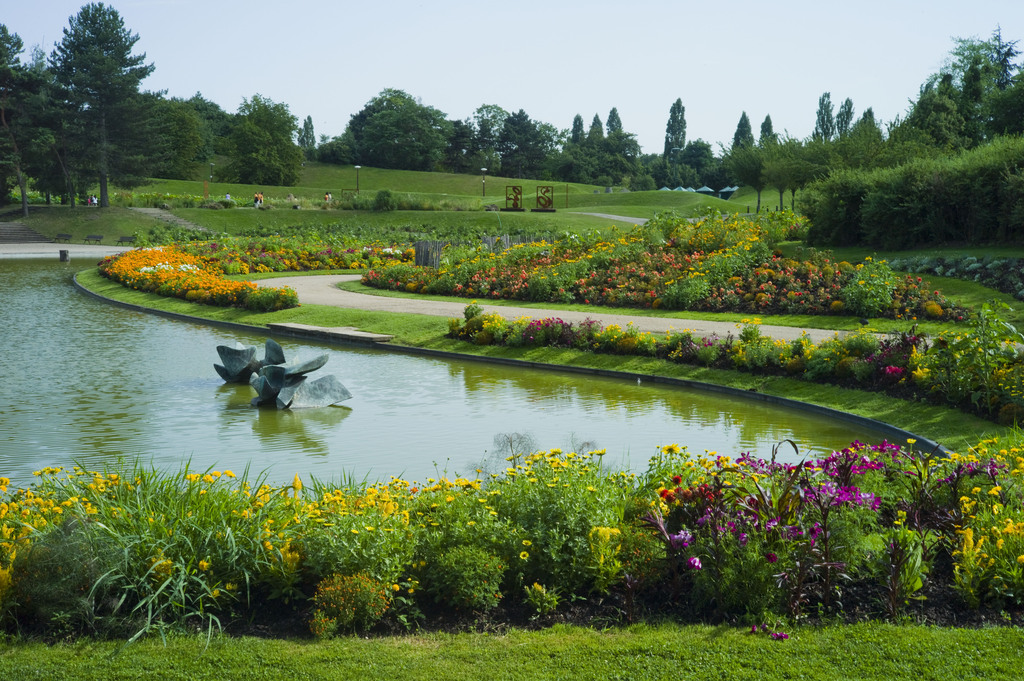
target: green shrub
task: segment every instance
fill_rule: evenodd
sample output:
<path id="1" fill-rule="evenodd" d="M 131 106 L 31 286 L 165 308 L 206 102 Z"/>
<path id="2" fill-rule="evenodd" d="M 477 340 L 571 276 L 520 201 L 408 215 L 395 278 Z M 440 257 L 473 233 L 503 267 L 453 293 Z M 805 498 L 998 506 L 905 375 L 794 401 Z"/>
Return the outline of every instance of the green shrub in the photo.
<path id="1" fill-rule="evenodd" d="M 883 316 L 891 308 L 893 301 L 893 294 L 896 289 L 896 277 L 890 268 L 882 262 L 869 261 L 857 266 L 858 273 L 854 280 L 842 288 L 839 295 L 848 313 L 865 317 Z"/>
<path id="2" fill-rule="evenodd" d="M 445 552 L 438 556 L 436 563 L 428 567 L 430 578 L 424 582 L 426 590 L 433 595 L 437 602 L 450 604 L 457 608 L 480 612 L 492 609 L 498 605 L 502 597 L 502 583 L 507 567 L 500 558 L 478 546 L 462 545 Z"/>
<path id="3" fill-rule="evenodd" d="M 245 300 L 245 308 L 257 312 L 267 312 L 297 307 L 299 305 L 297 293 L 291 287 L 276 288 L 260 287 L 248 293 Z"/>
<path id="4" fill-rule="evenodd" d="M 376 194 L 373 203 L 373 210 L 376 212 L 386 212 L 395 211 L 398 207 L 397 201 L 390 190 L 386 189 L 381 189 Z"/>
<path id="5" fill-rule="evenodd" d="M 311 632 L 319 638 L 329 637 L 339 631 L 350 632 L 369 629 L 381 619 L 390 606 L 391 598 L 391 586 L 362 573 L 353 575 L 344 575 L 334 574 L 320 582 L 312 600 L 314 608 L 310 624 Z"/>
<path id="6" fill-rule="evenodd" d="M 705 277 L 695 276 L 677 281 L 666 288 L 664 295 L 665 305 L 670 308 L 686 310 L 699 309 L 701 303 L 706 299 L 712 287 Z"/>

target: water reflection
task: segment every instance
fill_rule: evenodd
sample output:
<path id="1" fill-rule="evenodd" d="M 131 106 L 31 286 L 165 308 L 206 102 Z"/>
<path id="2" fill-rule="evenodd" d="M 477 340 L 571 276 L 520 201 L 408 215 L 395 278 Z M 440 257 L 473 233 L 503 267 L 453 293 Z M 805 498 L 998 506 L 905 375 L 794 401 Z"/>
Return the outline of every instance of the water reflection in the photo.
<path id="1" fill-rule="evenodd" d="M 94 468 L 121 458 L 136 458 L 172 470 L 189 460 L 194 468 L 267 471 L 272 480 L 289 481 L 296 472 L 328 479 L 348 473 L 356 477 L 385 478 L 393 474 L 423 479 L 446 467 L 449 473 L 470 472 L 484 460 L 502 461 L 506 454 L 496 434 L 528 434 L 539 448 L 606 448 L 608 464 L 641 468 L 659 445 L 678 442 L 697 452 L 706 449 L 732 455 L 749 450 L 767 457 L 773 444 L 788 437 L 797 441 L 805 452 L 845 446 L 853 438 L 871 439 L 873 435 L 839 422 L 748 401 L 654 384 L 469 362 L 452 362 L 370 350 L 348 350 L 283 340 L 288 359 L 304 359 L 327 351 L 330 359 L 323 372 L 335 374 L 354 394 L 342 407 L 296 412 L 253 408 L 249 386 L 226 386 L 214 372 L 217 345 L 236 341 L 261 346 L 265 337 L 176 321 L 110 306 L 77 292 L 71 285 L 71 274 L 94 263 L 74 260 L 69 267 L 48 261 L 0 260 L 0 326 L 5 329 L 8 376 L 0 418 L 0 474 L 25 483 L 34 469 L 77 461 Z"/>

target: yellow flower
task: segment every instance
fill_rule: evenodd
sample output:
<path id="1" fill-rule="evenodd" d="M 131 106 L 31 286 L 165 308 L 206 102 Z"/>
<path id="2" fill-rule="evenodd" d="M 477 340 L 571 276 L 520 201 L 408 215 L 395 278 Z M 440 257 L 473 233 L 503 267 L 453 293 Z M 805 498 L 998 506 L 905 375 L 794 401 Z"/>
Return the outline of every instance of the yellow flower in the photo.
<path id="1" fill-rule="evenodd" d="M 204 571 L 208 570 L 210 566 L 210 562 L 206 560 L 200 560 L 199 565 L 199 567 L 200 571 Z"/>
<path id="2" fill-rule="evenodd" d="M 526 551 L 522 551 L 519 555 L 519 557 L 523 560 L 527 560 L 530 554 Z"/>
<path id="3" fill-rule="evenodd" d="M 303 486 L 300 477 L 296 474 L 293 481 L 292 487 L 296 492 L 301 491 Z"/>

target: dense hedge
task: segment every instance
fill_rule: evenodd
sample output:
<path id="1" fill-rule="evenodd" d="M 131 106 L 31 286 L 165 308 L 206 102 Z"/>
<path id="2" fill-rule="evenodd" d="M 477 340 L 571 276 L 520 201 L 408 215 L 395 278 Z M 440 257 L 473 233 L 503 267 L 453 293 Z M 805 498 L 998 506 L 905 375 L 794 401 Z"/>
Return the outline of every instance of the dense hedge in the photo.
<path id="1" fill-rule="evenodd" d="M 836 172 L 808 187 L 804 194 L 803 208 L 811 223 L 807 241 L 814 245 L 863 245 L 888 249 L 898 249 L 944 242 L 978 243 L 1024 241 L 1024 138 L 997 138 L 989 145 L 947 159 L 919 159 L 902 166 L 868 171 L 845 170 Z"/>

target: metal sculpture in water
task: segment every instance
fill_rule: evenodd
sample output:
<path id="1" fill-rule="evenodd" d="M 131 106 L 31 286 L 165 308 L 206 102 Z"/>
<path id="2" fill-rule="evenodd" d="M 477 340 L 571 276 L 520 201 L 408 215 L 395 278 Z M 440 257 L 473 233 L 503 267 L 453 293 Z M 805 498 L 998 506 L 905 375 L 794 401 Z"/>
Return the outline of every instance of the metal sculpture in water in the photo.
<path id="1" fill-rule="evenodd" d="M 265 354 L 262 360 L 256 359 L 256 347 L 236 343 L 235 347 L 221 345 L 216 348 L 223 363 L 214 365 L 216 371 L 226 382 L 249 383 L 258 395 L 251 400 L 254 406 L 273 405 L 280 409 L 291 409 L 325 407 L 342 402 L 352 396 L 346 387 L 334 376 L 330 375 L 313 380 L 306 380 L 308 374 L 324 366 L 329 356 L 324 354 L 307 361 L 287 363 L 280 345 L 271 339 L 266 339 Z"/>

